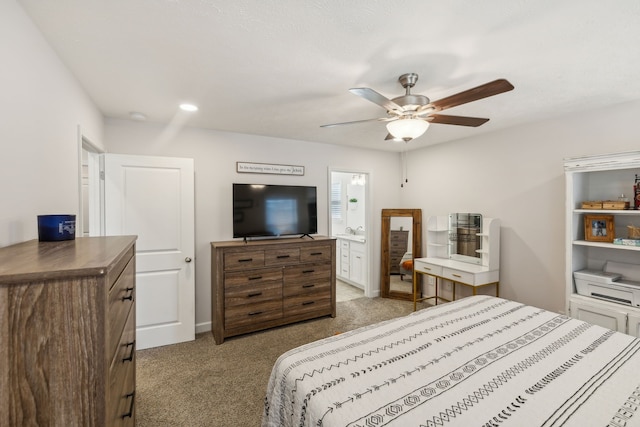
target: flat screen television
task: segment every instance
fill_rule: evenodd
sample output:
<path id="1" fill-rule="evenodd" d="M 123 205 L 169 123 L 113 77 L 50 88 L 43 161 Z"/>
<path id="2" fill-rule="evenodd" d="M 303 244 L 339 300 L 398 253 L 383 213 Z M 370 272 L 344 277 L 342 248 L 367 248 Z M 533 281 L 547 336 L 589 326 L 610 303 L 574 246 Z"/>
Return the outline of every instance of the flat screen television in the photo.
<path id="1" fill-rule="evenodd" d="M 241 184 L 233 183 L 233 238 L 240 238 L 276 236 L 299 235 L 309 235 L 317 233 L 317 188 L 312 186 L 265 185 L 251 184 Z"/>

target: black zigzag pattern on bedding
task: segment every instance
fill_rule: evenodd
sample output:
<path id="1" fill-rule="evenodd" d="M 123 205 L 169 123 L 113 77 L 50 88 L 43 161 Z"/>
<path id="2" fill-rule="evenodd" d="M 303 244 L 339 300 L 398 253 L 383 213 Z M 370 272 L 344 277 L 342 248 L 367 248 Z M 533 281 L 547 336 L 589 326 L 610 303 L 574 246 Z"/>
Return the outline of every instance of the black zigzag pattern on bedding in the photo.
<path id="1" fill-rule="evenodd" d="M 319 373 L 353 363 L 370 356 L 391 350 L 398 346 L 408 344 L 440 329 L 473 319 L 475 317 L 482 316 L 502 305 L 507 301 L 503 301 L 471 314 L 445 321 L 384 345 L 338 362 L 333 363 L 304 373 L 301 377 L 295 380 L 295 384 L 307 377 L 313 377 L 314 373 Z M 372 372 L 378 368 L 416 354 L 432 345 L 432 342 L 440 342 L 501 318 L 507 316 L 524 307 L 521 305 L 504 312 L 485 319 L 452 332 L 435 337 L 428 342 L 399 355 L 390 358 L 383 362 L 360 369 L 351 373 L 352 378 L 368 372 Z M 285 374 L 293 368 L 308 362 L 315 362 L 328 356 L 332 356 L 345 350 L 368 344 L 386 337 L 394 337 L 416 324 L 428 323 L 441 315 L 433 318 L 425 318 L 418 321 L 357 342 L 352 344 L 329 351 L 310 356 L 290 365 Z M 517 320 L 513 324 L 532 319 L 538 315 L 544 313 L 543 309 Z M 298 391 L 295 385 L 292 391 Z"/>
<path id="2" fill-rule="evenodd" d="M 441 317 L 462 311 L 469 307 L 477 306 L 485 302 L 484 299 L 478 298 L 473 304 L 428 316 L 416 316 L 416 320 L 408 324 L 402 324 L 398 327 L 388 331 L 329 351 L 325 351 L 308 356 L 298 360 L 287 360 L 294 354 L 301 353 L 325 343 L 325 339 L 299 347 L 284 354 L 276 361 L 275 369 L 286 360 L 288 364 L 282 371 L 280 378 L 280 388 L 283 392 L 280 398 L 280 402 L 284 402 L 284 395 L 289 374 L 294 369 L 305 364 L 315 365 L 317 361 L 349 349 L 365 346 L 365 349 L 373 341 L 388 337 L 392 338 L 406 329 L 436 320 Z M 295 406 L 298 384 L 306 378 L 312 378 L 316 374 L 320 374 L 326 371 L 353 363 L 368 356 L 392 349 L 399 345 L 406 344 L 423 335 L 451 325 L 481 316 L 493 311 L 510 302 L 506 300 L 498 300 L 497 302 L 467 315 L 446 321 L 428 328 L 420 332 L 361 354 L 342 361 L 308 371 L 303 373 L 301 377 L 295 379 L 291 394 L 290 400 Z M 329 338 L 332 341 L 340 341 L 383 325 L 397 321 L 397 319 L 393 319 Z M 310 398 L 343 380 L 343 377 L 325 383 L 321 386 L 315 387 L 312 392 L 307 393 L 302 411 L 304 415 Z M 497 319 L 521 309 L 525 306 L 521 304 L 505 312 L 493 315 L 492 319 Z M 268 404 L 268 400 L 265 396 L 265 413 L 269 413 L 271 409 Z M 280 414 L 284 414 L 284 408 L 279 406 L 278 410 Z M 489 322 L 489 319 L 484 319 L 477 325 Z M 396 361 L 404 359 L 404 357 L 390 358 Z M 467 330 L 471 327 L 467 326 L 463 329 Z M 419 312 L 415 314 L 426 314 Z M 419 346 L 417 350 L 424 346 Z M 410 350 L 405 356 L 410 354 Z M 390 362 L 385 361 L 385 365 Z"/>
<path id="3" fill-rule="evenodd" d="M 336 363 L 307 372 L 295 380 L 295 385 L 291 391 L 291 401 L 295 403 L 295 397 L 299 383 L 303 382 L 307 378 L 313 378 L 315 374 L 321 374 L 327 371 L 354 363 L 376 354 L 382 353 L 403 344 L 407 344 L 424 337 L 423 336 L 448 326 L 456 324 L 462 321 L 467 322 L 470 318 L 483 315 L 505 302 L 501 302 L 469 315 L 446 321 L 423 330 L 396 341 Z M 375 372 L 379 369 L 391 364 L 402 361 L 407 357 L 414 356 L 433 345 L 433 342 L 439 342 L 461 334 L 492 321 L 511 314 L 525 306 L 521 305 L 471 325 L 466 326 L 450 333 L 433 338 L 430 342 L 425 343 L 406 352 L 389 358 L 379 363 L 373 364 L 351 372 L 351 378 L 356 378 L 362 375 Z M 387 379 L 382 384 L 374 385 L 370 389 L 354 393 L 357 399 L 373 391 L 378 391 L 382 388 L 425 368 L 469 346 L 482 341 L 488 337 L 479 337 L 474 340 L 432 359 L 428 362 L 408 371 L 400 373 L 397 377 Z M 316 386 L 306 394 L 302 407 L 302 414 L 306 413 L 307 408 L 313 397 L 337 384 L 344 382 L 345 377 L 338 377 L 329 382 Z M 544 310 L 539 310 L 505 326 L 502 330 L 507 330 L 519 323 L 532 320 L 538 315 L 544 313 Z M 341 407 L 343 404 L 353 402 L 352 396 L 343 402 L 335 402 L 335 407 Z M 400 328 L 380 336 L 392 336 L 405 328 Z M 316 355 L 304 359 L 304 361 L 317 360 Z"/>
<path id="4" fill-rule="evenodd" d="M 387 423 L 426 403 L 461 383 L 479 369 L 485 368 L 494 362 L 519 348 L 522 348 L 544 336 L 533 332 L 528 333 L 468 362 L 464 365 L 437 380 L 418 389 L 407 395 L 401 400 L 397 400 L 355 422 L 347 425 L 351 427 L 365 427 L 382 419 Z M 588 324 L 582 324 L 577 327 L 535 353 L 525 358 L 493 378 L 458 402 L 432 416 L 424 422 L 424 426 L 441 426 L 453 420 L 464 411 L 471 409 L 500 387 L 516 376 L 523 373 L 530 367 L 545 359 L 559 349 L 569 344 L 592 326 Z M 537 329 L 545 327 L 553 329 L 564 322 L 560 316 L 553 321 L 549 322 Z M 410 405 L 406 404 L 407 397 L 414 397 L 409 400 Z"/>

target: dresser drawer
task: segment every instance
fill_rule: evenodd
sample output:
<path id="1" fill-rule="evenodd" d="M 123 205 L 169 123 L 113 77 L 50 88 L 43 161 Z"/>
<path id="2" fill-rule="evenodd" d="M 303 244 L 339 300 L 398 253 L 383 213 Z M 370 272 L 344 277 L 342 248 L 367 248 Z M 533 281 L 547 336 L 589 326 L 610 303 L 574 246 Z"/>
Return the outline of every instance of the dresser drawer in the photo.
<path id="1" fill-rule="evenodd" d="M 408 236 L 408 231 L 392 230 L 390 232 L 390 241 L 394 242 L 395 241 L 400 241 L 407 242 Z"/>
<path id="2" fill-rule="evenodd" d="M 247 269 L 248 268 L 257 268 L 265 266 L 265 254 L 263 250 L 257 250 L 255 251 L 233 252 L 228 252 L 224 254 L 224 271 Z"/>
<path id="3" fill-rule="evenodd" d="M 122 388 L 116 396 L 117 400 L 116 402 L 117 408 L 114 412 L 107 414 L 108 421 L 106 425 L 110 427 L 135 427 L 135 408 L 136 402 L 135 379 L 135 368 L 130 368 L 126 370 Z"/>
<path id="4" fill-rule="evenodd" d="M 122 272 L 125 268 L 129 262 L 135 255 L 135 248 L 133 245 L 128 251 L 124 253 L 124 254 L 118 262 L 109 273 L 109 278 L 110 282 L 108 286 L 109 291 L 116 283 Z"/>
<path id="5" fill-rule="evenodd" d="M 284 299 L 284 316 L 297 316 L 315 312 L 323 312 L 326 314 L 331 314 L 331 295 L 325 292 L 317 292 L 308 294 L 292 296 Z"/>
<path id="6" fill-rule="evenodd" d="M 397 255 L 401 256 L 406 252 L 408 251 L 407 244 L 406 242 L 391 242 L 390 247 L 390 253 L 393 257 L 393 255 Z"/>
<path id="7" fill-rule="evenodd" d="M 109 370 L 109 385 L 108 418 L 112 421 L 107 425 L 128 425 L 126 420 L 130 420 L 130 425 L 133 425 L 133 414 L 129 417 L 122 417 L 131 412 L 134 403 L 135 395 L 131 395 L 135 390 L 135 365 L 136 361 L 135 356 L 135 310 L 131 310 L 127 318 L 121 338 L 118 343 L 115 355 L 111 363 Z"/>
<path id="8" fill-rule="evenodd" d="M 318 244 L 316 245 L 306 245 L 300 248 L 300 262 L 322 262 L 331 260 L 332 254 L 331 245 L 325 244 Z"/>
<path id="9" fill-rule="evenodd" d="M 230 289 L 225 292 L 225 307 L 227 308 L 235 306 L 251 304 L 276 299 L 281 299 L 283 294 L 281 280 L 263 283 L 256 285 L 238 286 Z"/>
<path id="10" fill-rule="evenodd" d="M 283 249 L 270 250 L 265 252 L 265 266 L 279 265 L 283 265 L 295 263 L 298 263 L 300 259 L 300 248 L 285 248 Z"/>
<path id="11" fill-rule="evenodd" d="M 284 283 L 285 287 L 291 283 L 296 282 L 300 284 L 311 283 L 314 281 L 326 279 L 330 279 L 332 271 L 331 265 L 327 264 L 309 264 L 305 265 L 285 267 L 284 272 Z"/>
<path id="12" fill-rule="evenodd" d="M 443 270 L 442 266 L 428 263 L 422 261 L 414 260 L 414 269 L 420 272 L 437 276 L 442 276 L 442 270 Z"/>
<path id="13" fill-rule="evenodd" d="M 228 329 L 254 325 L 263 322 L 282 318 L 283 310 L 283 306 L 282 299 L 278 299 L 252 304 L 247 304 L 225 308 L 225 328 Z"/>
<path id="14" fill-rule="evenodd" d="M 302 282 L 289 282 L 284 285 L 283 293 L 286 298 L 293 295 L 301 295 L 313 293 L 318 292 L 322 292 L 326 293 L 330 296 L 331 282 L 330 277 L 325 279 L 314 279 Z"/>
<path id="15" fill-rule="evenodd" d="M 263 283 L 272 282 L 281 282 L 282 278 L 282 268 L 273 268 L 269 269 L 263 269 L 244 271 L 239 272 L 225 273 L 224 286 L 227 290 L 234 287 L 251 285 L 255 285 L 257 286 Z"/>
<path id="16" fill-rule="evenodd" d="M 473 285 L 475 281 L 474 278 L 474 274 L 472 273 L 462 271 L 449 268 L 443 268 L 442 277 L 457 282 L 469 284 Z"/>
<path id="17" fill-rule="evenodd" d="M 108 324 L 107 333 L 107 342 L 108 360 L 112 360 L 123 331 L 124 325 L 127 320 L 127 313 L 130 313 L 135 297 L 135 263 L 133 258 L 131 258 L 109 293 L 108 300 L 108 315 L 107 320 Z"/>

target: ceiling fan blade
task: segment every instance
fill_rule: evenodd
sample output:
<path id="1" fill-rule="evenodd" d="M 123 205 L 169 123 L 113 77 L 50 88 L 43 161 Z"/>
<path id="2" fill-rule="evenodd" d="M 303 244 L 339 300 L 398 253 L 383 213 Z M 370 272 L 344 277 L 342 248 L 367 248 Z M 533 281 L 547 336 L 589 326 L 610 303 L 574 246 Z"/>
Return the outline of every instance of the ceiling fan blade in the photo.
<path id="1" fill-rule="evenodd" d="M 481 118 L 458 116 L 443 115 L 435 114 L 428 117 L 427 120 L 432 123 L 442 124 L 457 125 L 473 127 L 478 127 L 490 120 L 486 118 Z"/>
<path id="2" fill-rule="evenodd" d="M 477 100 L 492 96 L 512 90 L 515 87 L 505 79 L 499 79 L 476 87 L 450 96 L 430 103 L 435 107 L 437 112 L 439 111 Z"/>
<path id="3" fill-rule="evenodd" d="M 331 127 L 338 126 L 355 124 L 362 123 L 377 121 L 382 122 L 387 121 L 394 120 L 397 118 L 394 117 L 390 118 L 378 118 L 359 120 L 346 122 L 336 123 L 322 125 L 319 127 Z"/>
<path id="4" fill-rule="evenodd" d="M 397 104 L 374 90 L 369 88 L 350 88 L 349 91 L 370 101 L 383 107 L 388 111 L 396 111 L 399 113 L 403 111 L 402 107 Z"/>

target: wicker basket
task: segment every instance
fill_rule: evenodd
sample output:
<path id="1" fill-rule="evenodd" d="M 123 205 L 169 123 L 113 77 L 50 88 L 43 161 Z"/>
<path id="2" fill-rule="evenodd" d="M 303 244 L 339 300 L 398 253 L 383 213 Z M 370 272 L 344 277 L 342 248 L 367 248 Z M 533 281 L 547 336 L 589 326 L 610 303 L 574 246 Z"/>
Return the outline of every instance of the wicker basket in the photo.
<path id="1" fill-rule="evenodd" d="M 632 225 L 628 225 L 628 238 L 631 239 L 640 239 L 640 227 L 636 227 Z"/>

